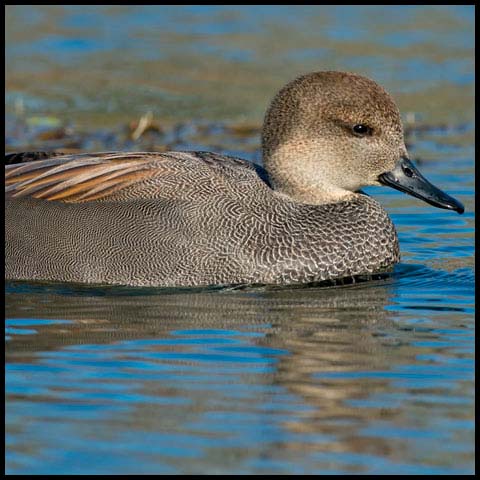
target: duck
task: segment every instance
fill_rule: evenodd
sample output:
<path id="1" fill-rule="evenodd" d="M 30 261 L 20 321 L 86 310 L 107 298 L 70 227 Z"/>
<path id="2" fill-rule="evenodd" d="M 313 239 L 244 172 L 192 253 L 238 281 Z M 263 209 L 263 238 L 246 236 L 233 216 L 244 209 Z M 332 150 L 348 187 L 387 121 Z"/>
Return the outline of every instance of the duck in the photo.
<path id="1" fill-rule="evenodd" d="M 389 273 L 400 260 L 399 240 L 392 220 L 379 202 L 361 190 L 365 185 L 389 186 L 418 198 L 434 206 L 464 213 L 464 205 L 425 179 L 410 158 L 405 143 L 401 116 L 395 101 L 385 89 L 367 77 L 352 72 L 318 71 L 303 75 L 290 82 L 275 95 L 266 112 L 262 129 L 262 166 L 240 158 L 204 151 L 139 152 L 113 152 L 64 154 L 56 152 L 26 152 L 5 154 L 5 279 L 10 280 L 43 281 L 135 286 L 186 287 L 260 284 L 265 285 L 286 285 L 338 281 Z"/>

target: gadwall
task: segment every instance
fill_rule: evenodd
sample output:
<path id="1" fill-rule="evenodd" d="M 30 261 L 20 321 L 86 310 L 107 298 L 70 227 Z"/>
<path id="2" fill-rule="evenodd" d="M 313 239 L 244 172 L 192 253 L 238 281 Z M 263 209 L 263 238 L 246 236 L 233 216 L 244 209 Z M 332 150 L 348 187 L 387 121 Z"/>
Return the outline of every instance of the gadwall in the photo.
<path id="1" fill-rule="evenodd" d="M 463 213 L 463 205 L 429 183 L 409 160 L 399 111 L 391 96 L 374 81 L 356 74 L 328 71 L 306 74 L 286 85 L 274 98 L 266 114 L 262 134 L 263 168 L 244 160 L 208 152 L 131 153 L 119 152 L 68 155 L 40 152 L 6 155 L 6 168 L 6 278 L 13 280 L 41 280 L 146 286 L 192 286 L 246 284 L 287 284 L 323 281 L 367 276 L 390 270 L 400 257 L 396 231 L 385 210 L 374 199 L 359 190 L 366 185 L 387 185 L 424 200 L 433 205 Z"/>

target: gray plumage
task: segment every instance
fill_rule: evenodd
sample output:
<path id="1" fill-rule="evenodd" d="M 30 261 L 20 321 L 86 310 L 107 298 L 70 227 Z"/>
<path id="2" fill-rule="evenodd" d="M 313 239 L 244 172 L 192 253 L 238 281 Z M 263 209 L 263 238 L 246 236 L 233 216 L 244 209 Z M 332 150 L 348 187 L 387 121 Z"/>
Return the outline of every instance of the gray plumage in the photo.
<path id="1" fill-rule="evenodd" d="M 320 281 L 375 273 L 389 269 L 399 260 L 398 239 L 393 225 L 384 209 L 373 199 L 357 191 L 360 186 L 378 183 L 378 176 L 391 170 L 406 151 L 398 109 L 385 91 L 371 80 L 351 74 L 336 72 L 319 72 L 299 78 L 277 96 L 267 114 L 263 135 L 265 169 L 243 160 L 206 152 L 120 153 L 65 155 L 39 153 L 39 160 L 22 163 L 23 155 L 9 157 L 6 168 L 6 279 L 15 279 L 153 286 L 187 286 L 255 283 L 280 284 Z M 380 126 L 375 137 L 361 138 L 351 133 L 351 125 L 367 123 Z M 374 109 L 366 108 L 368 98 Z"/>

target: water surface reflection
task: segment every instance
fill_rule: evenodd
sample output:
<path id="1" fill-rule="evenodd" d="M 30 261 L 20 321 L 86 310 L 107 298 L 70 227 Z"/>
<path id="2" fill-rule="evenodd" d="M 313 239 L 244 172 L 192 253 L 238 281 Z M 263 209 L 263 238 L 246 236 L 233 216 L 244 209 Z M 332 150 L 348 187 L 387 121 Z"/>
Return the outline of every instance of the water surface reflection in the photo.
<path id="1" fill-rule="evenodd" d="M 28 287 L 12 284 L 7 297 L 8 327 L 25 331 L 10 338 L 7 350 L 8 439 L 12 453 L 8 459 L 9 469 L 22 469 L 32 456 L 39 458 L 34 471 L 84 472 L 251 473 L 377 472 L 386 471 L 463 472 L 473 459 L 465 447 L 473 439 L 472 406 L 468 394 L 474 386 L 469 374 L 471 339 L 465 320 L 470 308 L 459 308 L 453 318 L 438 312 L 436 326 L 398 305 L 392 279 L 347 287 L 211 292 L 147 294 L 120 295 L 113 289 L 72 288 L 65 296 L 55 287 L 37 287 L 36 293 L 27 294 Z M 68 459 L 71 450 L 77 451 L 73 462 Z M 30 312 L 35 312 L 36 320 L 27 321 Z"/>

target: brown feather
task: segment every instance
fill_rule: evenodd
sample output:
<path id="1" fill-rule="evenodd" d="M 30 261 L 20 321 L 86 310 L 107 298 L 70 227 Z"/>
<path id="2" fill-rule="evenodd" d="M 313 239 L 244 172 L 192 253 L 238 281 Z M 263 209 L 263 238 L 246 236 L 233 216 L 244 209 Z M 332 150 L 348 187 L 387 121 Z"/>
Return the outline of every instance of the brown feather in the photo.
<path id="1" fill-rule="evenodd" d="M 152 166 L 152 158 L 145 158 L 145 154 L 135 153 L 131 154 L 107 153 L 108 154 L 82 155 L 67 155 L 50 159 L 25 163 L 20 166 L 14 165 L 6 167 L 5 192 L 11 192 L 13 197 L 31 196 L 38 199 L 70 201 L 88 201 L 92 199 L 104 198 L 111 192 L 154 175 L 159 172 Z"/>

